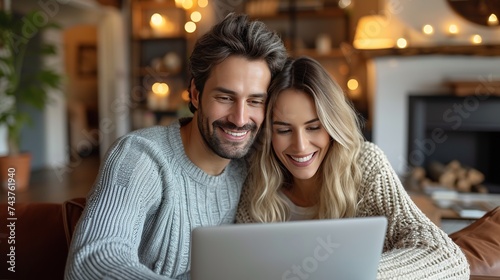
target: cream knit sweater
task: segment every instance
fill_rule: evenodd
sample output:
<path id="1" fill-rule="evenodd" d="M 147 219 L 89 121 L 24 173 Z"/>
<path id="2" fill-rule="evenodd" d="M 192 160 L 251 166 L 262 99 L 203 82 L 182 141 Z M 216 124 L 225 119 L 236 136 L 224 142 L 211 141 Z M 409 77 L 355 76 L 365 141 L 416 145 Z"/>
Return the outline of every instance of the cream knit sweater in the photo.
<path id="1" fill-rule="evenodd" d="M 359 161 L 363 171 L 363 177 L 360 192 L 357 217 L 380 216 L 386 216 L 388 220 L 388 226 L 381 261 L 379 265 L 377 279 L 469 279 L 469 268 L 466 258 L 458 246 L 440 229 L 427 218 L 416 206 L 406 192 L 383 152 L 373 143 L 365 142 Z M 242 223 L 254 222 L 249 213 L 247 193 L 244 188 L 236 216 L 237 222 Z"/>

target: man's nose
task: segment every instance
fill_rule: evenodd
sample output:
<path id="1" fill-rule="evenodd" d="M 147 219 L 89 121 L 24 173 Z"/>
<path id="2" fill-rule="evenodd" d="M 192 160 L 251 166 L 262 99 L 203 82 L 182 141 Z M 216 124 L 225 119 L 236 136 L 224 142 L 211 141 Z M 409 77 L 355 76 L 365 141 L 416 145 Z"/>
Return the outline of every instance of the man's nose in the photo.
<path id="1" fill-rule="evenodd" d="M 249 120 L 247 104 L 244 102 L 237 102 L 232 108 L 231 112 L 229 116 L 229 121 L 238 127 L 242 127 L 246 125 L 247 124 Z"/>

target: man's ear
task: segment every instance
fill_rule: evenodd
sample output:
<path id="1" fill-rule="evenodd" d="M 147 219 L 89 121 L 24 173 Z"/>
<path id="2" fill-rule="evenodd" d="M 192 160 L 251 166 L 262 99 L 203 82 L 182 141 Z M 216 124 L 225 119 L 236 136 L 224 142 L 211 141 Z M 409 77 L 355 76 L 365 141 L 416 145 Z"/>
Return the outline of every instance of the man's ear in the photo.
<path id="1" fill-rule="evenodd" d="M 199 108 L 199 104 L 200 100 L 199 99 L 200 95 L 198 90 L 195 85 L 194 80 L 195 79 L 191 79 L 191 83 L 190 87 L 191 93 L 190 92 L 191 98 L 191 102 L 193 106 L 197 109 Z"/>

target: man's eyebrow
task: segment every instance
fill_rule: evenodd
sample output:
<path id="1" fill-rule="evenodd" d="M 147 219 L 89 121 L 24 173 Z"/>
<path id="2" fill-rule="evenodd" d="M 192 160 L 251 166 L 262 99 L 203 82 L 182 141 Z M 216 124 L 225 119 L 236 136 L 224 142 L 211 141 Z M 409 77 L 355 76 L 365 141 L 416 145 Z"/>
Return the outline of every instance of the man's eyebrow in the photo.
<path id="1" fill-rule="evenodd" d="M 213 89 L 215 90 L 213 91 L 218 91 L 223 93 L 232 94 L 236 94 L 236 92 L 232 90 L 222 87 L 217 87 Z"/>
<path id="2" fill-rule="evenodd" d="M 290 126 L 290 124 L 286 122 L 280 121 L 273 121 L 272 123 L 273 125 L 277 125 Z M 320 120 L 319 119 L 319 118 L 315 118 L 315 119 L 310 120 L 304 123 L 307 124 L 313 123 Z"/>
<path id="3" fill-rule="evenodd" d="M 213 89 L 215 90 L 213 91 L 217 91 L 219 92 L 228 94 L 235 95 L 238 93 L 234 91 L 223 87 L 217 87 Z M 262 92 L 264 93 L 255 93 L 249 95 L 252 97 L 267 97 L 267 92 Z"/>

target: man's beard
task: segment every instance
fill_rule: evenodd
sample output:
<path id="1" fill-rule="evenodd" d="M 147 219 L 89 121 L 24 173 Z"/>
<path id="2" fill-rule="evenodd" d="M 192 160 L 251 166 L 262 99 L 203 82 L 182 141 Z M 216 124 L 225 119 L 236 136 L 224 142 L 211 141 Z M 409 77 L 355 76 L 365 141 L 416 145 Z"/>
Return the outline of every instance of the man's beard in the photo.
<path id="1" fill-rule="evenodd" d="M 201 135 L 204 141 L 211 150 L 220 157 L 228 159 L 236 159 L 244 157 L 248 152 L 252 145 L 256 136 L 258 129 L 256 123 L 251 123 L 247 124 L 242 127 L 238 127 L 232 123 L 219 120 L 214 121 L 211 125 L 213 130 L 211 135 L 209 130 L 210 125 L 207 118 L 204 118 L 203 112 L 199 109 L 198 114 L 198 127 Z M 251 135 L 247 137 L 246 142 L 233 142 L 217 137 L 217 130 L 218 128 L 235 131 L 247 131 Z"/>

